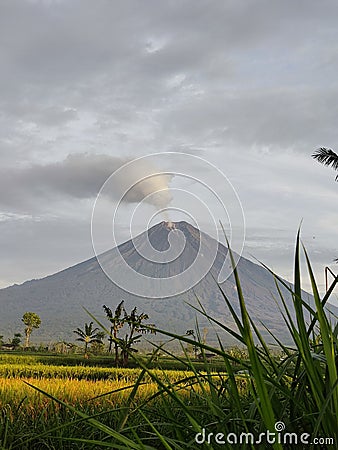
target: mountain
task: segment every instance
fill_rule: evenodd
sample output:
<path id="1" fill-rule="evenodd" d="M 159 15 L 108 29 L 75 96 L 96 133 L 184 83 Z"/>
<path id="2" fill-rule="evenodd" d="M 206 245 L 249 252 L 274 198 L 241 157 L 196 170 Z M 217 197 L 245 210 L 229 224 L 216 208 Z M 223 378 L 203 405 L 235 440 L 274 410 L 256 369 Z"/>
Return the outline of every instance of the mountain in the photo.
<path id="1" fill-rule="evenodd" d="M 41 328 L 34 331 L 32 338 L 37 342 L 45 341 L 74 340 L 73 330 L 78 327 L 82 327 L 84 322 L 92 320 L 84 310 L 83 306 L 93 313 L 99 320 L 104 320 L 102 305 L 107 305 L 114 309 L 123 298 L 127 311 L 137 306 L 139 312 L 144 312 L 149 315 L 151 323 L 155 323 L 157 327 L 184 334 L 188 329 L 194 328 L 197 315 L 201 330 L 208 326 L 208 342 L 215 341 L 215 334 L 206 319 L 195 311 L 188 303 L 198 306 L 197 297 L 208 314 L 229 326 L 234 327 L 229 310 L 215 281 L 226 257 L 228 251 L 225 246 L 186 222 L 161 222 L 136 237 L 108 251 L 99 257 L 101 263 L 110 270 L 118 270 L 123 260 L 139 273 L 156 278 L 172 277 L 189 268 L 196 257 L 203 241 L 202 264 L 216 247 L 216 256 L 210 270 L 198 284 L 188 291 L 172 297 L 162 298 L 147 298 L 128 293 L 121 289 L 108 278 L 95 257 L 43 279 L 29 281 L 0 290 L 0 333 L 9 338 L 14 332 L 23 330 L 21 318 L 25 311 L 33 311 L 40 315 L 42 322 Z M 278 295 L 273 277 L 266 269 L 242 257 L 237 266 L 248 311 L 263 334 L 267 335 L 260 321 L 264 322 L 267 328 L 282 340 L 288 342 L 288 332 L 276 302 Z M 150 262 L 153 258 L 140 255 L 147 246 L 148 239 L 154 249 L 154 253 L 167 251 L 171 245 L 181 244 L 183 236 L 185 240 L 184 250 L 169 263 Z M 235 312 L 240 312 L 235 282 L 232 274 L 222 285 L 222 289 L 231 302 Z M 281 290 L 290 311 L 293 310 L 291 295 L 282 285 Z M 174 291 L 179 293 L 181 286 L 177 282 L 178 278 L 173 278 Z M 224 335 L 225 342 L 232 343 L 231 339 Z"/>

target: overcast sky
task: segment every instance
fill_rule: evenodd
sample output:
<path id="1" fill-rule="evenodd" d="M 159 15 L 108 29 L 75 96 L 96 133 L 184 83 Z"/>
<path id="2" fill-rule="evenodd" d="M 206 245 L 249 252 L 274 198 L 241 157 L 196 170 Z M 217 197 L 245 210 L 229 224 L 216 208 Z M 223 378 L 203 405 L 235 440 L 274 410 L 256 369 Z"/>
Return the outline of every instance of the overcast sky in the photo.
<path id="1" fill-rule="evenodd" d="M 338 26 L 338 2 L 312 0 L 300 1 L 174 0 L 170 1 L 48 0 L 0 0 L 0 84 L 1 88 L 0 137 L 0 287 L 50 274 L 93 256 L 90 229 L 91 214 L 96 195 L 105 179 L 123 161 L 158 152 L 183 152 L 203 158 L 221 169 L 235 188 L 242 202 L 246 223 L 245 256 L 258 258 L 286 278 L 291 279 L 295 236 L 302 219 L 302 236 L 315 268 L 319 284 L 323 290 L 323 269 L 326 264 L 337 270 L 332 261 L 338 254 L 338 212 L 336 206 L 338 188 L 333 171 L 320 165 L 311 158 L 311 153 L 322 145 L 338 150 Z M 131 205 L 126 203 L 123 207 L 127 218 Z M 208 233 L 208 222 L 203 226 Z"/>

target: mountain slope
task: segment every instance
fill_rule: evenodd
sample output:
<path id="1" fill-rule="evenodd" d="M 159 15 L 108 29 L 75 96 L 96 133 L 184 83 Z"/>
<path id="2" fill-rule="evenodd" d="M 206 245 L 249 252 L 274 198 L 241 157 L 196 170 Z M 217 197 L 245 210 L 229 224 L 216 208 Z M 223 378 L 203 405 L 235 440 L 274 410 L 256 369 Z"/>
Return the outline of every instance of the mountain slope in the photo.
<path id="1" fill-rule="evenodd" d="M 34 280 L 0 290 L 0 334 L 8 336 L 22 328 L 21 317 L 25 311 L 33 311 L 40 315 L 42 320 L 41 329 L 34 331 L 35 341 L 75 340 L 72 331 L 90 319 L 81 306 L 88 309 L 101 321 L 104 317 L 101 305 L 105 304 L 114 308 L 123 299 L 128 310 L 137 305 L 139 312 L 146 312 L 150 317 L 150 321 L 160 328 L 183 333 L 188 329 L 195 327 L 196 311 L 186 303 L 198 305 L 196 298 L 201 302 L 207 313 L 224 323 L 234 326 L 220 291 L 214 280 L 217 276 L 228 250 L 220 243 L 215 242 L 211 237 L 185 222 L 178 222 L 171 225 L 185 235 L 186 243 L 183 252 L 172 262 L 165 264 L 154 263 L 139 255 L 136 248 L 141 249 L 145 246 L 147 237 L 156 250 L 165 252 L 169 247 L 168 237 L 171 230 L 167 223 L 162 222 L 139 235 L 132 241 L 128 241 L 104 254 L 105 263 L 113 266 L 119 263 L 117 252 L 121 254 L 126 262 L 140 273 L 162 278 L 174 275 L 189 267 L 196 257 L 202 237 L 206 245 L 206 251 L 217 245 L 217 254 L 211 271 L 192 289 L 178 296 L 161 299 L 140 297 L 127 293 L 112 283 L 102 270 L 96 258 L 91 259 L 40 280 Z M 278 299 L 274 278 L 266 269 L 242 257 L 237 265 L 249 313 L 265 334 L 264 328 L 259 325 L 261 321 L 282 340 L 288 341 L 288 333 L 274 298 Z M 239 313 L 239 307 L 234 277 L 230 277 L 222 286 L 222 289 L 232 303 L 234 309 Z M 291 297 L 285 288 L 281 287 L 289 309 L 293 310 Z M 199 316 L 200 328 L 207 326 L 211 331 L 211 326 L 203 317 Z M 210 332 L 207 339 L 214 340 L 216 335 Z M 172 244 L 176 240 L 175 233 L 170 235 Z"/>

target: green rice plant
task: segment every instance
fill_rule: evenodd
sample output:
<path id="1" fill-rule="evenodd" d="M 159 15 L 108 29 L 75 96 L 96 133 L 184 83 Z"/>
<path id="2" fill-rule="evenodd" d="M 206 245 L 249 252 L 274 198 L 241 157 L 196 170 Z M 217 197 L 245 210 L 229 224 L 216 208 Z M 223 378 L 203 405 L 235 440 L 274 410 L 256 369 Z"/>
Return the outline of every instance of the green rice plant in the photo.
<path id="1" fill-rule="evenodd" d="M 32 364 L 36 364 L 37 360 L 36 356 L 29 355 L 13 354 L 0 354 L 0 366 L 4 364 L 25 364 L 27 365 Z"/>
<path id="2" fill-rule="evenodd" d="M 88 380 L 116 380 L 130 383 L 138 379 L 141 369 L 139 368 L 105 368 L 95 367 L 73 366 L 57 366 L 38 364 L 32 365 L 34 364 L 2 364 L 0 367 L 0 378 L 37 378 L 52 379 L 56 378 L 65 379 Z M 182 376 L 183 371 L 175 370 L 166 370 L 165 372 L 166 376 L 170 375 L 170 378 L 174 381 Z M 162 370 L 156 369 L 151 369 L 154 371 L 159 370 L 159 374 L 163 374 Z"/>

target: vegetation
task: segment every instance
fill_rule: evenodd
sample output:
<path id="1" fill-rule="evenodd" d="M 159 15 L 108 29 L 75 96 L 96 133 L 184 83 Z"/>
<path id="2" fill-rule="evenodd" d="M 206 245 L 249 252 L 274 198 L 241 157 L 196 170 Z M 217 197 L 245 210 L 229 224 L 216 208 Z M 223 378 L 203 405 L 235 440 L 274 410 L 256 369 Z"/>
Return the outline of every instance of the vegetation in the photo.
<path id="1" fill-rule="evenodd" d="M 96 381 L 94 380 L 119 381 L 126 383 L 131 383 L 136 382 L 141 372 L 141 368 L 125 368 L 86 366 L 80 365 L 68 366 L 38 363 L 35 357 L 19 355 L 14 357 L 13 355 L 1 355 L 0 362 L 0 378 L 15 379 L 24 379 L 28 378 L 43 379 L 57 379 L 62 380 L 71 379 Z M 180 380 L 187 371 L 179 370 L 171 370 L 153 369 L 153 372 L 164 379 L 169 378 L 174 381 Z M 147 375 L 144 379 L 151 380 Z"/>
<path id="2" fill-rule="evenodd" d="M 105 312 L 107 317 L 111 324 L 110 335 L 110 339 L 109 352 L 113 351 L 112 350 L 112 345 L 114 342 L 115 361 L 115 365 L 117 368 L 119 361 L 119 355 L 118 336 L 119 330 L 123 327 L 124 323 L 122 314 L 123 312 L 123 302 L 122 300 L 115 310 L 114 315 L 110 308 L 103 304 L 103 308 Z"/>
<path id="3" fill-rule="evenodd" d="M 155 333 L 154 325 L 147 324 L 143 323 L 150 318 L 148 315 L 144 313 L 138 314 L 135 306 L 129 315 L 124 308 L 124 300 L 117 307 L 113 315 L 111 309 L 105 305 L 102 306 L 111 325 L 110 336 L 110 344 L 109 351 L 111 351 L 112 343 L 114 343 L 115 363 L 116 367 L 120 366 L 127 367 L 129 359 L 129 355 L 133 352 L 136 353 L 137 349 L 134 348 L 135 344 L 139 343 L 142 334 L 151 333 Z M 119 337 L 119 334 L 126 325 L 128 331 L 123 338 Z"/>
<path id="4" fill-rule="evenodd" d="M 309 306 L 302 298 L 300 271 L 300 240 L 298 235 L 296 245 L 293 290 L 275 275 L 277 287 L 282 283 L 291 292 L 297 318 L 293 320 L 280 292 L 281 312 L 295 344 L 290 348 L 275 340 L 283 357 L 278 356 L 268 347 L 248 314 L 236 268 L 234 272 L 241 315 L 236 314 L 224 293 L 224 299 L 237 325 L 236 332 L 215 319 L 206 315 L 202 307 L 200 313 L 207 317 L 214 326 L 218 326 L 237 339 L 239 348 L 231 351 L 224 348 L 220 340 L 218 348 L 209 346 L 201 339 L 193 339 L 193 335 L 178 336 L 164 330 L 157 332 L 181 342 L 183 349 L 188 345 L 197 347 L 202 354 L 215 353 L 223 364 L 223 371 L 215 373 L 205 361 L 203 370 L 199 370 L 187 353 L 184 358 L 172 354 L 162 345 L 154 351 L 166 354 L 188 368 L 185 372 L 156 371 L 150 368 L 153 356 L 148 361 L 131 351 L 129 355 L 139 369 L 104 369 L 113 377 L 93 385 L 89 378 L 77 379 L 80 372 L 86 372 L 87 367 L 74 367 L 66 379 L 53 376 L 45 382 L 48 377 L 35 369 L 35 375 L 26 367 L 23 376 L 27 384 L 23 387 L 17 379 L 20 375 L 19 367 L 0 384 L 0 398 L 4 398 L 0 423 L 0 442 L 3 448 L 24 450 L 32 448 L 69 449 L 105 448 L 122 449 L 234 449 L 260 448 L 253 439 L 263 438 L 262 448 L 284 449 L 303 448 L 336 448 L 338 441 L 338 389 L 337 372 L 338 354 L 337 337 L 338 329 L 330 322 L 325 305 L 338 279 L 333 284 L 321 300 L 308 257 L 304 251 L 316 307 Z M 54 374 L 67 368 L 53 367 Z M 91 368 L 96 375 L 100 373 L 101 368 Z M 307 440 L 308 445 L 299 444 L 301 438 Z M 222 436 L 222 443 L 217 443 L 216 436 Z M 271 441 L 266 441 L 268 431 Z"/>
<path id="5" fill-rule="evenodd" d="M 21 342 L 21 337 L 22 337 L 21 333 L 15 333 L 14 336 L 11 341 L 11 344 L 14 348 L 15 349 L 19 347 Z"/>
<path id="6" fill-rule="evenodd" d="M 41 323 L 41 319 L 40 318 L 36 313 L 32 312 L 25 312 L 23 316 L 22 320 L 25 325 L 26 325 L 25 332 L 25 348 L 29 348 L 30 344 L 30 337 L 32 332 L 34 328 L 39 328 Z"/>
<path id="7" fill-rule="evenodd" d="M 333 169 L 337 171 L 338 169 L 338 156 L 333 150 L 323 147 L 317 149 L 311 156 L 319 162 L 327 166 L 332 166 Z M 335 179 L 338 181 L 338 174 Z"/>
<path id="8" fill-rule="evenodd" d="M 100 332 L 98 328 L 93 328 L 93 322 L 88 323 L 85 323 L 84 330 L 78 328 L 73 332 L 79 336 L 79 337 L 75 340 L 80 341 L 85 343 L 84 354 L 85 358 L 88 358 L 88 349 L 91 344 L 95 343 L 102 344 L 102 340 L 105 334 L 104 332 Z"/>
<path id="9" fill-rule="evenodd" d="M 337 171 L 338 169 L 338 154 L 336 154 L 333 150 L 323 147 L 317 149 L 311 156 L 319 162 L 326 166 L 332 166 L 333 169 Z M 338 258 L 334 258 L 334 262 L 338 263 Z M 338 181 L 338 174 L 335 178 L 336 181 Z"/>

